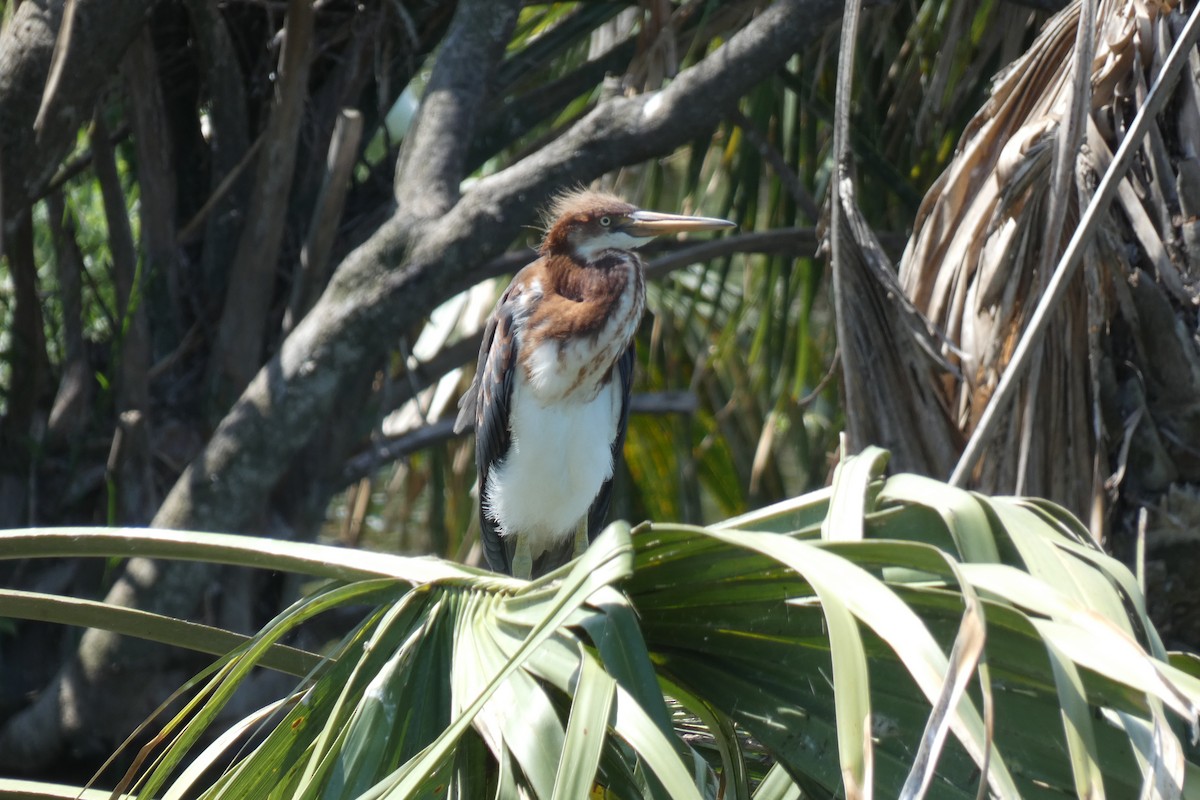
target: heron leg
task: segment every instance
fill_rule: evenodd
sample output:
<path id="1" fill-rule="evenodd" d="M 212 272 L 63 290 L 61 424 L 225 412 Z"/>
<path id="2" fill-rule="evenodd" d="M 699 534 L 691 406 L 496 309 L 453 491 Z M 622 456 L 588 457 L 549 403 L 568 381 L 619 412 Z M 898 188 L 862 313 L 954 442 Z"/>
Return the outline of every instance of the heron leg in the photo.
<path id="1" fill-rule="evenodd" d="M 576 558 L 583 554 L 590 544 L 588 536 L 588 519 L 585 515 L 577 525 L 574 536 L 574 547 L 573 558 Z"/>
<path id="2" fill-rule="evenodd" d="M 527 537 L 518 535 L 516 543 L 515 550 L 512 559 L 512 575 L 517 578 L 528 580 L 532 579 L 532 555 L 529 543 Z"/>

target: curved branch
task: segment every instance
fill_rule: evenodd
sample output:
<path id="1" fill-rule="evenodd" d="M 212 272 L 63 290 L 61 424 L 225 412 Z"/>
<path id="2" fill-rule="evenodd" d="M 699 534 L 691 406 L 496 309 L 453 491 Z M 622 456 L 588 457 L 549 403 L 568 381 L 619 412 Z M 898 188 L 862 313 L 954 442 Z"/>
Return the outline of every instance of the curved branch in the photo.
<path id="1" fill-rule="evenodd" d="M 700 132 L 713 128 L 747 91 L 769 77 L 798 50 L 817 38 L 837 15 L 842 5 L 828 0 L 787 0 L 773 4 L 710 56 L 682 72 L 662 91 L 630 98 L 616 96 L 601 104 L 568 131 L 539 151 L 504 170 L 479 181 L 464 200 L 467 204 L 516 205 L 515 212 L 528 211 L 521 223 L 532 217 L 532 208 L 565 184 L 591 179 L 616 168 L 666 154 Z"/>

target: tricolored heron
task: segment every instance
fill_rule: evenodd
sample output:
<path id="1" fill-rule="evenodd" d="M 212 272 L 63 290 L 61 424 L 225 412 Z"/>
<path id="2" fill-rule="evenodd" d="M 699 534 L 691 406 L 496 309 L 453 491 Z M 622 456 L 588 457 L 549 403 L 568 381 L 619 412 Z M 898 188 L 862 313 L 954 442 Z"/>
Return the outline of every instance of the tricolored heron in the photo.
<path id="1" fill-rule="evenodd" d="M 493 570 L 527 578 L 545 574 L 580 552 L 602 530 L 609 507 L 614 466 L 622 451 L 627 426 L 635 355 L 634 337 L 645 309 L 644 266 L 634 249 L 663 234 L 735 227 L 728 220 L 643 211 L 613 195 L 584 190 L 563 194 L 550 206 L 550 224 L 539 249 L 539 258 L 519 271 L 501 297 L 486 326 L 474 379 L 462 398 L 455 431 L 475 425 L 483 549 Z"/>

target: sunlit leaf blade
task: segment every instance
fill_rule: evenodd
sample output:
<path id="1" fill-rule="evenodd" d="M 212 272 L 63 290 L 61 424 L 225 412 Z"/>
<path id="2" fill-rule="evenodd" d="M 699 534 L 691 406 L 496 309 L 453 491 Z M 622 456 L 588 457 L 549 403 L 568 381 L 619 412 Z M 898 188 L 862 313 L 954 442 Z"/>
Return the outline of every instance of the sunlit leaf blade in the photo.
<path id="1" fill-rule="evenodd" d="M 1047 642 L 1047 650 L 1054 673 L 1062 710 L 1063 721 L 1075 785 L 1075 789 L 1080 797 L 1092 797 L 1103 800 L 1105 793 L 1102 776 L 1097 760 L 1098 756 L 1092 723 L 1081 678 L 1075 664 L 1055 647 L 1051 642 Z"/>
<path id="2" fill-rule="evenodd" d="M 245 636 L 190 621 L 176 619 L 144 611 L 81 598 L 0 588 L 0 617 L 35 620 L 102 629 L 216 655 L 227 653 L 245 642 Z M 318 655 L 277 643 L 263 655 L 259 665 L 302 677 L 322 661 Z"/>
<path id="3" fill-rule="evenodd" d="M 800 788 L 787 773 L 781 764 L 776 764 L 770 770 L 753 793 L 753 800 L 799 800 L 804 796 Z"/>
<path id="4" fill-rule="evenodd" d="M 232 534 L 202 533 L 149 529 L 46 528 L 23 530 L 0 530 L 0 559 L 45 557 L 94 556 L 108 557 L 134 555 L 143 557 L 194 560 L 290 572 L 342 580 L 358 580 L 385 577 L 417 583 L 485 577 L 490 580 L 511 585 L 504 577 L 448 562 L 425 558 L 411 558 L 267 538 L 256 539 Z"/>
<path id="5" fill-rule="evenodd" d="M 569 800 L 586 796 L 594 782 L 616 695 L 616 682 L 592 659 L 580 652 L 580 670 L 562 749 L 563 757 L 558 768 L 552 796 L 553 800 Z"/>

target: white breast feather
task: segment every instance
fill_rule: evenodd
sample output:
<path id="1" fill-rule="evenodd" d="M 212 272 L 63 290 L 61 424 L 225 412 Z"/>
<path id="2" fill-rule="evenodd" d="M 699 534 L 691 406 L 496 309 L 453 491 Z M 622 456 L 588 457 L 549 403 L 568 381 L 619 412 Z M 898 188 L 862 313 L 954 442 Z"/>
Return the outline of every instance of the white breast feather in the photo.
<path id="1" fill-rule="evenodd" d="M 515 376 L 510 414 L 511 448 L 505 460 L 490 472 L 485 493 L 485 510 L 497 522 L 502 536 L 515 532 L 527 536 L 534 557 L 554 543 L 573 535 L 579 522 L 584 518 L 603 483 L 613 475 L 611 444 L 615 436 L 622 398 L 619 380 L 614 378 L 589 400 L 542 403 L 521 372 Z"/>

